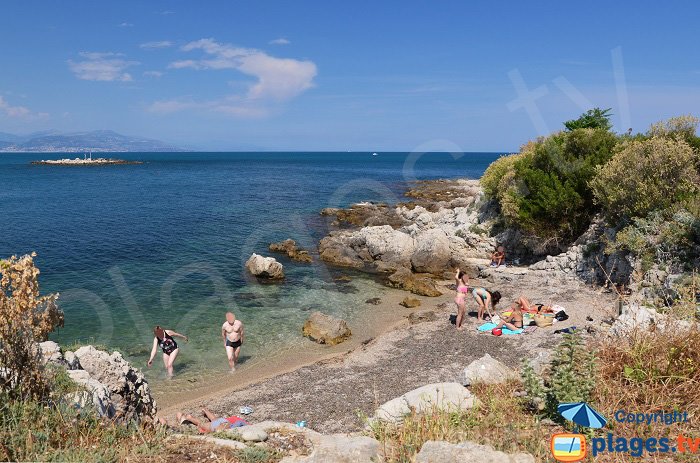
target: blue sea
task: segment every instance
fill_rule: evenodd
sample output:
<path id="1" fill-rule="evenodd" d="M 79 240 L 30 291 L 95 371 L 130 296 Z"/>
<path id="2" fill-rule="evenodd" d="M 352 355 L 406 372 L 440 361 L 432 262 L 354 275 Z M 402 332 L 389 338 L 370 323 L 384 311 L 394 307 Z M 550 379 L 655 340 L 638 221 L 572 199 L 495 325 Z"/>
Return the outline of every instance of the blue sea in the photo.
<path id="1" fill-rule="evenodd" d="M 61 154 L 0 154 L 0 257 L 36 252 L 42 292 L 58 292 L 67 323 L 52 337 L 61 343 L 92 342 L 120 350 L 129 359 L 143 366 L 150 352 L 153 325 L 158 324 L 188 335 L 192 341 L 182 351 L 176 367 L 176 375 L 226 368 L 226 360 L 221 347 L 220 328 L 225 311 L 232 310 L 245 322 L 247 338 L 242 362 L 274 355 L 295 343 L 303 343 L 299 329 L 311 310 L 320 310 L 354 320 L 370 307 L 363 300 L 381 293 L 382 288 L 370 279 L 356 275 L 349 284 L 334 281 L 343 272 L 320 263 L 298 264 L 276 255 L 285 266 L 287 280 L 280 284 L 260 284 L 245 275 L 244 263 L 253 252 L 268 255 L 268 243 L 291 237 L 312 252 L 328 230 L 318 212 L 324 207 L 340 207 L 367 200 L 396 203 L 413 180 L 457 177 L 478 178 L 498 153 L 433 153 L 418 155 L 407 153 L 274 153 L 143 153 L 109 154 L 113 157 L 144 161 L 142 165 L 122 165 L 95 167 L 33 166 L 29 161 L 76 156 Z M 148 373 L 155 377 L 162 373 L 162 367 Z"/>

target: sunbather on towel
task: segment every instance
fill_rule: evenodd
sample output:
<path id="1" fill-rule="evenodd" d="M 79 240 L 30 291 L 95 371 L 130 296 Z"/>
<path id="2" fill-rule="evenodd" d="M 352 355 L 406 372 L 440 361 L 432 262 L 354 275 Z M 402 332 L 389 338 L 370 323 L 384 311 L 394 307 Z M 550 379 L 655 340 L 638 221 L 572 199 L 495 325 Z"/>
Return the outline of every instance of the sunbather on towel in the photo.
<path id="1" fill-rule="evenodd" d="M 522 311 L 517 308 L 512 308 L 510 311 L 510 315 L 504 315 L 508 312 L 505 311 L 501 313 L 501 322 L 494 329 L 499 329 L 505 326 L 507 328 L 511 330 L 515 331 L 519 330 L 523 328 L 523 318 Z"/>
<path id="2" fill-rule="evenodd" d="M 208 418 L 209 422 L 195 418 L 190 414 L 177 413 L 176 417 L 180 425 L 187 422 L 191 423 L 198 427 L 199 433 L 207 433 L 219 431 L 247 425 L 248 423 L 244 420 L 236 416 L 232 416 L 227 418 L 218 417 L 204 407 L 201 412 Z"/>
<path id="3" fill-rule="evenodd" d="M 514 302 L 511 308 L 518 309 L 522 312 L 539 313 L 553 313 L 552 307 L 542 304 L 531 304 L 529 300 L 525 296 L 521 296 Z"/>

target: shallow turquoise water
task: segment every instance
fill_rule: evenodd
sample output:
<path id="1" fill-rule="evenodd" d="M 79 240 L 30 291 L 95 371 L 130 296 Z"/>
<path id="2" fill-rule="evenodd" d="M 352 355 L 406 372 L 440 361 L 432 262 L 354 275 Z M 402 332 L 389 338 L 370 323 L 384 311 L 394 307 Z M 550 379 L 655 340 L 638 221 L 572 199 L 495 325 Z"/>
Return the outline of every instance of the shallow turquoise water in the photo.
<path id="1" fill-rule="evenodd" d="M 129 359 L 144 363 L 150 349 L 152 325 L 159 324 L 191 336 L 191 341 L 178 360 L 178 372 L 226 368 L 226 361 L 220 351 L 220 328 L 224 312 L 231 309 L 246 323 L 247 339 L 244 360 L 249 361 L 278 352 L 301 340 L 299 329 L 310 310 L 318 309 L 350 318 L 381 288 L 360 278 L 344 285 L 333 281 L 334 270 L 320 263 L 312 265 L 297 264 L 277 256 L 285 264 L 287 279 L 280 285 L 261 285 L 246 276 L 243 265 L 252 252 L 267 254 L 268 243 L 290 237 L 312 250 L 326 231 L 318 212 L 323 207 L 341 207 L 361 200 L 398 201 L 409 180 L 462 177 L 478 178 L 497 153 L 466 153 L 457 157 L 443 152 L 416 156 L 406 153 L 255 153 L 126 153 L 114 157 L 144 160 L 144 165 L 89 167 L 31 166 L 29 160 L 66 157 L 55 154 L 0 154 L 0 210 L 3 219 L 0 234 L 0 257 L 37 251 L 43 292 L 61 292 L 60 303 L 66 314 L 66 326 L 53 337 L 64 345 L 76 341 L 100 343 L 123 351 Z"/>

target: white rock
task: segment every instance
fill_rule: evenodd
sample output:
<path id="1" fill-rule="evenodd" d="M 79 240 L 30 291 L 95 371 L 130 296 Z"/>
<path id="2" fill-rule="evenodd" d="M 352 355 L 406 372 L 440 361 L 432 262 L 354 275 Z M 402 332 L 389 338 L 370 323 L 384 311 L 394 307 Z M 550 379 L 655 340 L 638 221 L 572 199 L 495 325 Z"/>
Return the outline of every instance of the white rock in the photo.
<path id="1" fill-rule="evenodd" d="M 452 444 L 447 442 L 437 441 L 429 441 L 424 443 L 420 451 L 415 458 L 415 463 L 451 463 L 462 462 L 495 463 L 534 463 L 535 459 L 532 455 L 524 453 L 508 454 L 496 450 L 492 447 L 488 445 L 482 445 L 467 441 L 459 444 Z"/>
<path id="2" fill-rule="evenodd" d="M 64 355 L 64 359 L 66 363 L 66 366 L 68 370 L 77 370 L 82 368 L 80 364 L 79 360 L 73 351 L 66 351 Z"/>
<path id="3" fill-rule="evenodd" d="M 312 453 L 307 456 L 294 456 L 286 457 L 279 463 L 375 463 L 383 460 L 381 454 L 381 444 L 376 440 L 372 438 L 364 436 L 349 436 L 341 434 L 336 434 L 332 435 L 322 435 L 319 442 L 315 444 Z"/>
<path id="4" fill-rule="evenodd" d="M 254 425 L 250 425 L 228 430 L 230 432 L 238 435 L 243 441 L 250 442 L 262 442 L 267 440 L 268 436 L 267 432 L 262 428 L 258 426 Z"/>
<path id="5" fill-rule="evenodd" d="M 39 343 L 44 363 L 50 362 L 59 364 L 63 363 L 64 359 L 60 346 L 56 342 L 52 341 L 47 341 Z"/>
<path id="6" fill-rule="evenodd" d="M 485 354 L 483 357 L 470 363 L 464 370 L 463 383 L 466 386 L 479 382 L 487 384 L 496 384 L 506 382 L 507 380 L 517 378 L 517 374 L 508 367 L 488 354 Z"/>
<path id="7" fill-rule="evenodd" d="M 419 234 L 416 238 L 416 246 L 411 258 L 411 264 L 415 272 L 420 273 L 442 274 L 445 270 L 449 268 L 451 257 L 450 241 L 444 231 L 440 229 L 432 229 Z"/>
<path id="8" fill-rule="evenodd" d="M 257 277 L 265 279 L 284 279 L 284 270 L 282 264 L 276 261 L 276 259 L 272 257 L 266 257 L 253 253 L 246 263 L 245 266 L 251 274 Z"/>
<path id="9" fill-rule="evenodd" d="M 108 388 L 104 385 L 90 376 L 88 372 L 84 370 L 67 370 L 68 376 L 78 385 L 85 389 L 83 391 L 79 391 L 73 394 L 71 398 L 74 404 L 80 408 L 94 407 L 99 416 L 103 416 L 111 418 L 115 415 L 116 411 L 113 403 L 111 399 L 111 394 Z"/>
<path id="10" fill-rule="evenodd" d="M 468 389 L 458 383 L 436 383 L 420 387 L 385 403 L 375 413 L 373 419 L 396 423 L 402 422 L 404 416 L 410 413 L 413 408 L 418 413 L 432 409 L 435 407 L 441 410 L 467 410 L 473 407 L 478 402 Z"/>

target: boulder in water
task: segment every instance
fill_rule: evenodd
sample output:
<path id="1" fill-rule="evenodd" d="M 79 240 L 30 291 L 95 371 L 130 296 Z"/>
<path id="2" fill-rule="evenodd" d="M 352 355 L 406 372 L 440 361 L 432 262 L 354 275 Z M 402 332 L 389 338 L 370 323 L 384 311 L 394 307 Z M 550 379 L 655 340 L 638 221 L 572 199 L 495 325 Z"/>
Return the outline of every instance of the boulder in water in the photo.
<path id="1" fill-rule="evenodd" d="M 253 275 L 261 279 L 278 280 L 284 278 L 284 270 L 282 264 L 278 262 L 273 257 L 264 257 L 254 253 L 248 260 L 245 265 L 248 271 Z"/>
<path id="2" fill-rule="evenodd" d="M 303 335 L 320 344 L 324 344 L 333 345 L 341 343 L 351 336 L 351 331 L 347 324 L 344 320 L 340 319 L 315 311 L 310 316 L 305 323 L 302 329 Z"/>

